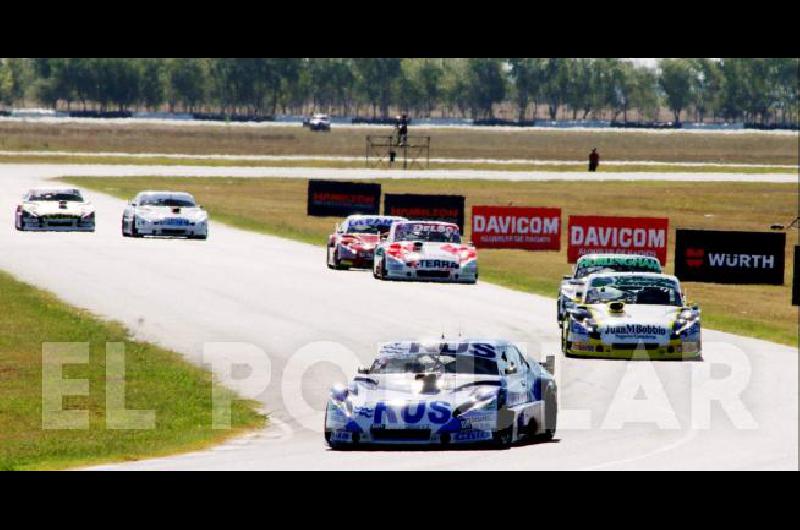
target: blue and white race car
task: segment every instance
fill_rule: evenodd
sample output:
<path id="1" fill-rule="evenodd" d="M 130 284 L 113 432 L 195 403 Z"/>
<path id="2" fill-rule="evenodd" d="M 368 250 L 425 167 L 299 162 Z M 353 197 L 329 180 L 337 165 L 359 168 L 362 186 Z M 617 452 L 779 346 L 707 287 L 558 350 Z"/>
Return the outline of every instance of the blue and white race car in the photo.
<path id="1" fill-rule="evenodd" d="M 326 441 L 333 449 L 378 444 L 410 444 L 446 446 L 450 444 L 485 443 L 504 449 L 520 439 L 536 437 L 549 440 L 555 434 L 557 417 L 556 383 L 553 374 L 554 357 L 548 356 L 546 363 L 529 362 L 517 346 L 505 340 L 443 340 L 426 342 L 406 341 L 383 344 L 370 368 L 361 368 L 349 386 L 335 385 L 326 407 L 324 432 Z"/>

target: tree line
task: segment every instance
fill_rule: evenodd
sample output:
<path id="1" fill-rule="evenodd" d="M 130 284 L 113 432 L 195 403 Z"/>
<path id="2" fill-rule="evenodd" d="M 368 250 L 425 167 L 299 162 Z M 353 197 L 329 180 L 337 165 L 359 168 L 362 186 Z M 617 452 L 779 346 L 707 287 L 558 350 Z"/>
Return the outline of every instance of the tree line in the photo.
<path id="1" fill-rule="evenodd" d="M 634 111 L 638 120 L 659 121 L 661 109 L 669 109 L 673 121 L 681 121 L 681 115 L 692 121 L 718 120 L 781 123 L 798 123 L 798 74 L 800 67 L 797 58 L 753 59 L 660 59 L 655 69 L 614 58 L 498 58 L 444 59 L 356 58 L 191 58 L 187 59 L 53 58 L 0 58 L 0 105 L 35 103 L 61 109 L 197 111 L 263 115 L 302 114 L 317 111 L 349 116 L 389 116 L 391 111 L 408 113 L 413 117 L 467 117 L 490 120 L 503 108 L 519 121 L 534 119 L 608 119 L 625 122 Z"/>

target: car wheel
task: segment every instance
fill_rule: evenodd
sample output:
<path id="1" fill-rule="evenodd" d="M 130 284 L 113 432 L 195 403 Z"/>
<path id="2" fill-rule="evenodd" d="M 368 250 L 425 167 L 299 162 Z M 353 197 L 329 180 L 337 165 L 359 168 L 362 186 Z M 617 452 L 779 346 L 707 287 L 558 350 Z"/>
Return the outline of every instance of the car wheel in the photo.
<path id="1" fill-rule="evenodd" d="M 500 449 L 509 449 L 511 446 L 513 438 L 513 427 L 508 427 L 496 431 L 493 435 L 492 444 L 495 448 Z"/>
<path id="2" fill-rule="evenodd" d="M 331 248 L 329 245 L 326 250 L 326 265 L 328 269 L 332 269 L 334 268 L 332 264 L 331 263 Z"/>
<path id="3" fill-rule="evenodd" d="M 141 234 L 139 234 L 136 228 L 135 223 L 135 216 L 131 218 L 130 237 L 138 238 L 143 237 Z"/>
<path id="4" fill-rule="evenodd" d="M 387 271 L 386 267 L 385 262 L 386 261 L 382 260 L 380 266 L 380 280 L 385 281 L 387 280 Z"/>
<path id="5" fill-rule="evenodd" d="M 544 432 L 542 435 L 542 439 L 546 440 L 550 440 L 554 437 L 557 425 L 557 402 L 556 393 L 549 389 L 546 390 L 544 399 L 545 405 Z"/>
<path id="6" fill-rule="evenodd" d="M 514 413 L 503 406 L 497 413 L 497 426 L 492 438 L 492 445 L 498 449 L 506 449 L 510 448 L 513 442 Z"/>

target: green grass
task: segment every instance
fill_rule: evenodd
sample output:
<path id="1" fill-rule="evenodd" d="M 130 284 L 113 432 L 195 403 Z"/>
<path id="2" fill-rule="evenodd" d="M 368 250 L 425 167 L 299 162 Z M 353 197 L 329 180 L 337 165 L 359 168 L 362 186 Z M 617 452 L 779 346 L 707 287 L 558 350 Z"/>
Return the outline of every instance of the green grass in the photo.
<path id="1" fill-rule="evenodd" d="M 585 160 L 593 147 L 597 147 L 603 160 L 628 160 L 739 163 L 774 165 L 798 165 L 797 134 L 762 134 L 758 132 L 726 134 L 707 133 L 574 130 L 552 130 L 537 128 L 514 130 L 498 130 L 490 128 L 450 129 L 426 129 L 411 126 L 410 136 L 431 136 L 431 158 L 483 158 L 492 159 Z M 164 124 L 0 122 L 0 150 L 40 150 L 86 152 L 220 154 L 307 155 L 337 155 L 363 157 L 365 150 L 365 135 L 391 135 L 393 127 L 335 128 L 328 134 L 314 133 L 297 126 L 259 126 Z"/>
<path id="2" fill-rule="evenodd" d="M 473 204 L 507 204 L 562 207 L 563 226 L 561 252 L 529 252 L 518 250 L 481 250 L 480 255 L 481 279 L 519 290 L 554 297 L 562 275 L 571 271 L 566 259 L 566 219 L 571 214 L 593 214 L 668 217 L 670 222 L 666 271 L 672 272 L 675 227 L 765 231 L 773 222 L 787 222 L 797 215 L 798 188 L 796 184 L 692 182 L 606 182 L 591 189 L 591 201 L 587 199 L 585 182 L 492 182 L 473 180 L 386 180 L 381 181 L 384 193 L 463 193 L 467 198 L 467 216 Z M 245 229 L 323 246 L 337 219 L 306 216 L 307 181 L 300 179 L 261 178 L 176 178 L 154 177 L 117 178 L 69 177 L 68 182 L 129 200 L 141 189 L 166 188 L 190 191 L 209 211 L 212 219 Z M 798 345 L 798 308 L 790 306 L 793 247 L 798 241 L 798 230 L 791 230 L 787 236 L 785 286 L 751 286 L 685 282 L 690 300 L 701 305 L 707 327 L 791 345 Z"/>
<path id="3" fill-rule="evenodd" d="M 252 402 L 234 401 L 232 408 L 232 428 L 228 430 L 211 430 L 211 396 L 212 378 L 208 371 L 184 361 L 180 355 L 149 344 L 130 340 L 127 331 L 118 323 L 102 321 L 86 312 L 68 306 L 49 294 L 14 279 L 0 271 L 0 422 L 0 470 L 57 469 L 116 461 L 134 460 L 205 448 L 247 429 L 263 426 L 265 420 Z M 63 409 L 90 410 L 90 425 L 88 429 L 60 430 L 42 428 L 42 346 L 44 342 L 90 342 L 90 363 L 64 366 L 64 378 L 89 379 L 90 394 L 86 396 L 69 396 L 64 398 Z M 107 341 L 125 343 L 126 379 L 126 409 L 155 410 L 156 428 L 140 430 L 106 429 L 105 400 L 105 345 Z"/>
<path id="4" fill-rule="evenodd" d="M 8 155 L 0 153 L 0 163 L 53 164 L 80 164 L 137 165 L 234 167 L 300 167 L 323 168 L 366 168 L 364 161 L 336 160 L 246 160 L 183 158 L 179 159 L 160 156 L 136 156 L 49 155 L 23 154 Z M 796 169 L 768 165 L 747 167 L 719 165 L 679 165 L 664 163 L 662 164 L 602 164 L 598 169 L 598 173 L 608 172 L 689 173 L 780 174 L 796 173 Z M 537 171 L 548 172 L 583 172 L 588 168 L 583 164 L 533 164 L 470 162 L 451 161 L 443 162 L 430 162 L 429 169 L 438 170 L 518 171 L 523 172 Z M 399 163 L 393 166 L 399 170 L 403 166 Z"/>

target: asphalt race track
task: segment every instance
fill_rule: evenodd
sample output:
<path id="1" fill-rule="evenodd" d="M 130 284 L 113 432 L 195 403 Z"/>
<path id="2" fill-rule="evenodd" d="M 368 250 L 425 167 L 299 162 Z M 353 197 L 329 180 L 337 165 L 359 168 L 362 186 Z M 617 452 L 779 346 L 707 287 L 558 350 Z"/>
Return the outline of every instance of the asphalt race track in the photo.
<path id="1" fill-rule="evenodd" d="M 67 166 L 1 165 L 0 174 L 0 267 L 21 279 L 50 290 L 69 303 L 124 323 L 138 339 L 153 341 L 199 362 L 206 342 L 240 342 L 239 348 L 266 352 L 271 366 L 235 374 L 230 385 L 245 394 L 255 391 L 273 421 L 268 428 L 205 452 L 106 466 L 102 469 L 787 469 L 798 467 L 798 353 L 795 348 L 708 330 L 704 331 L 705 363 L 661 363 L 566 359 L 557 354 L 560 400 L 559 430 L 553 442 L 528 444 L 507 450 L 331 451 L 323 442 L 321 410 L 331 384 L 352 375 L 321 359 L 324 353 L 348 349 L 364 364 L 372 358 L 376 343 L 390 339 L 448 336 L 502 337 L 527 343 L 532 358 L 559 351 L 553 299 L 525 294 L 483 283 L 476 286 L 378 282 L 366 271 L 329 271 L 324 264 L 325 249 L 229 228 L 211 221 L 209 241 L 121 238 L 119 224 L 124 201 L 87 191 L 97 210 L 97 233 L 17 233 L 13 228 L 13 208 L 27 187 L 46 184 L 43 178 L 62 174 L 126 174 L 126 166 Z M 226 345 L 205 358 L 221 362 L 237 347 Z M 295 408 L 302 397 L 311 407 Z M 706 397 L 725 395 L 721 404 Z M 298 367 L 304 361 L 311 365 L 306 371 Z M 257 168 L 272 175 L 275 168 Z M 230 168 L 214 168 L 228 175 Z"/>

